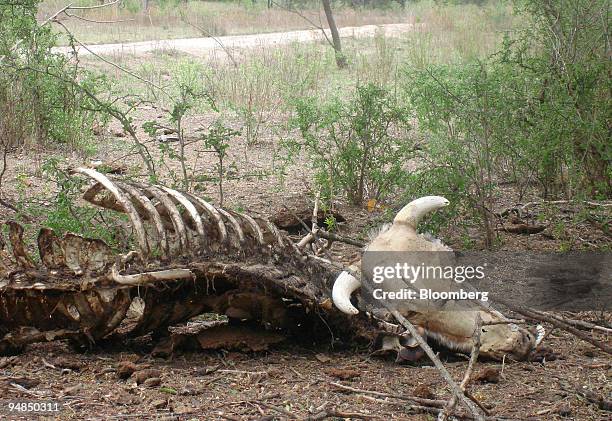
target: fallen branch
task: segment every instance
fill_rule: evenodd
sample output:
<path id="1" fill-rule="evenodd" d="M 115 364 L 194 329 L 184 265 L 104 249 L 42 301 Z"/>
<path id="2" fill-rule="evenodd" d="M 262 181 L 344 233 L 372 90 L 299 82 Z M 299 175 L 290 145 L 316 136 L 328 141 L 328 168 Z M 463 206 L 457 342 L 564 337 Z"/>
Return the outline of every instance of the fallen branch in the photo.
<path id="1" fill-rule="evenodd" d="M 405 401 L 409 401 L 414 402 L 421 405 L 434 407 L 437 408 L 443 408 L 446 403 L 444 400 L 427 399 L 414 396 L 410 396 L 404 395 L 373 391 L 355 388 L 348 386 L 335 382 L 329 382 L 333 386 L 345 390 L 356 393 L 367 394 L 380 397 L 385 397 L 392 398 Z"/>
<path id="2" fill-rule="evenodd" d="M 460 385 L 461 390 L 465 393 L 468 385 L 479 354 L 481 343 L 482 320 L 479 314 L 477 312 L 475 328 L 473 335 L 473 343 L 469 363 L 463 379 Z M 438 420 L 441 421 L 446 421 L 451 414 L 457 403 L 457 398 L 455 394 L 448 402 L 448 403 L 439 415 Z M 479 402 L 474 402 L 485 412 L 488 416 L 488 411 Z"/>
<path id="3" fill-rule="evenodd" d="M 592 338 L 564 321 L 558 319 L 549 315 L 536 310 L 515 305 L 507 301 L 494 296 L 493 300 L 505 306 L 511 310 L 517 313 L 530 318 L 533 319 L 549 323 L 558 328 L 564 330 L 602 350 L 608 354 L 612 355 L 612 348 L 605 344 Z"/>
<path id="4" fill-rule="evenodd" d="M 439 371 L 442 377 L 449 385 L 453 394 L 457 396 L 461 401 L 469 410 L 476 420 L 482 421 L 486 418 L 481 409 L 468 398 L 454 380 L 435 353 L 419 333 L 415 326 L 392 306 L 385 300 L 378 300 L 395 318 L 398 322 L 404 326 L 431 360 Z M 368 294 L 373 294 L 372 288 L 365 282 L 361 282 L 362 287 Z"/>
<path id="5" fill-rule="evenodd" d="M 586 330 L 596 330 L 608 334 L 612 334 L 612 329 L 591 323 L 585 321 L 565 318 L 563 317 L 548 313 L 545 313 L 549 316 L 555 319 L 581 329 Z"/>
<path id="6" fill-rule="evenodd" d="M 335 410 L 324 410 L 315 414 L 307 417 L 302 420 L 305 421 L 315 421 L 322 420 L 328 418 L 334 418 L 369 419 L 383 419 L 379 416 L 375 415 L 371 415 L 355 412 L 347 412 Z"/>

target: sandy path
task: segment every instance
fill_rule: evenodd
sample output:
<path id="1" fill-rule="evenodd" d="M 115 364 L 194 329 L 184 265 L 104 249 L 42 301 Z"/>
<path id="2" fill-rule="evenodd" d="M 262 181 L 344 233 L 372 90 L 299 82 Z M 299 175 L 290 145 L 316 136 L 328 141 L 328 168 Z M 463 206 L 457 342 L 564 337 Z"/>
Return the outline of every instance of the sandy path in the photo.
<path id="1" fill-rule="evenodd" d="M 219 53 L 223 53 L 223 48 L 218 44 L 221 43 L 226 49 L 280 46 L 296 42 L 312 42 L 326 39 L 318 28 L 317 30 L 304 30 L 246 35 L 222 36 L 215 39 L 211 37 L 146 41 L 140 42 L 88 45 L 89 49 L 95 53 L 104 55 L 115 54 L 126 54 L 141 55 L 159 49 L 170 49 L 197 56 L 202 56 Z M 340 37 L 366 38 L 374 36 L 379 33 L 387 37 L 396 37 L 404 33 L 416 30 L 422 27 L 422 24 L 403 23 L 399 24 L 369 25 L 339 28 Z M 72 50 L 68 47 L 55 47 L 56 52 L 68 53 Z M 79 54 L 84 55 L 90 55 L 87 50 L 79 48 Z"/>

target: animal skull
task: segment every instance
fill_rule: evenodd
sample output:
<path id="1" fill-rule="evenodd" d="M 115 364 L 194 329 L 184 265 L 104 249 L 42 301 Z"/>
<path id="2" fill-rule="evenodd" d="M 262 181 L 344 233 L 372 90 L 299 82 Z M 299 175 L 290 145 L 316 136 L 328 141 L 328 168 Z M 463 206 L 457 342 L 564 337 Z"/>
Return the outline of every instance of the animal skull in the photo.
<path id="1" fill-rule="evenodd" d="M 403 300 L 397 306 L 398 311 L 413 323 L 422 329 L 425 336 L 432 338 L 446 347 L 462 352 L 470 352 L 478 313 L 483 322 L 480 353 L 484 356 L 500 360 L 505 354 L 520 359 L 526 358 L 535 348 L 543 338 L 543 329 L 540 325 L 535 332 L 531 332 L 514 324 L 504 323 L 507 319 L 499 312 L 491 308 L 459 308 L 457 302 L 451 300 L 440 304 L 426 301 L 418 303 L 413 300 Z M 429 252 L 434 264 L 441 264 L 440 259 L 454 259 L 453 251 L 440 241 L 417 233 L 416 228 L 423 216 L 448 205 L 449 201 L 441 196 L 426 196 L 411 202 L 400 211 L 389 228 L 380 232 L 366 248 L 365 252 Z M 361 286 L 361 281 L 351 274 L 361 269 L 363 260 L 346 271 L 342 272 L 335 281 L 332 291 L 332 299 L 337 308 L 347 314 L 354 315 L 360 311 L 350 302 L 351 294 Z M 452 289 L 457 285 L 451 280 L 427 280 L 427 286 L 433 290 L 441 291 Z M 385 280 L 380 286 L 383 291 L 396 291 L 407 285 L 405 281 L 397 280 Z M 420 278 L 412 285 L 416 288 L 424 282 Z"/>

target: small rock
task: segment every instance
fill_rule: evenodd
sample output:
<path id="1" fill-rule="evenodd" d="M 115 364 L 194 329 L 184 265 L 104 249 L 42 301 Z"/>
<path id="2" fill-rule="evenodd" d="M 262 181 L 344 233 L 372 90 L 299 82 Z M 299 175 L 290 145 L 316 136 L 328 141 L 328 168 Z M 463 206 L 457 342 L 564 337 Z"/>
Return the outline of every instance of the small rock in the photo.
<path id="1" fill-rule="evenodd" d="M 128 378 L 136 371 L 137 367 L 133 362 L 129 361 L 124 361 L 119 364 L 119 365 L 117 369 L 117 376 L 121 379 L 126 379 Z"/>
<path id="2" fill-rule="evenodd" d="M 134 374 L 136 382 L 139 385 L 145 382 L 147 379 L 156 377 L 159 378 L 161 377 L 161 371 L 156 369 L 145 369 L 135 372 Z"/>
<path id="3" fill-rule="evenodd" d="M 222 367 L 219 365 L 214 365 L 216 366 L 211 366 L 199 367 L 194 370 L 194 375 L 199 376 L 205 376 L 213 373 L 220 369 Z"/>
<path id="4" fill-rule="evenodd" d="M 18 362 L 18 358 L 15 356 L 11 356 L 13 357 L 1 357 L 0 360 L 0 369 L 4 369 L 6 367 L 14 365 Z"/>
<path id="5" fill-rule="evenodd" d="M 425 399 L 437 399 L 437 396 L 433 392 L 428 386 L 424 384 L 421 384 L 414 388 L 413 394 L 414 396 L 419 397 Z"/>
<path id="6" fill-rule="evenodd" d="M 193 388 L 186 387 L 177 392 L 179 393 L 177 394 L 184 396 L 194 396 L 198 395 L 202 393 L 202 391 L 197 390 Z"/>
<path id="7" fill-rule="evenodd" d="M 115 137 L 119 137 L 121 138 L 126 137 L 126 134 L 124 130 L 122 129 L 113 129 L 112 131 L 112 135 Z"/>
<path id="8" fill-rule="evenodd" d="M 151 404 L 154 408 L 159 409 L 166 407 L 168 402 L 167 401 L 166 399 L 156 399 L 152 401 Z"/>
<path id="9" fill-rule="evenodd" d="M 66 358 L 64 357 L 59 357 L 54 360 L 54 365 L 57 367 L 70 369 L 76 371 L 80 371 L 83 367 L 84 365 L 80 361 Z"/>
<path id="10" fill-rule="evenodd" d="M 323 354 L 320 353 L 315 355 L 315 358 L 319 361 L 323 363 L 331 362 L 332 358 L 324 354 Z"/>
<path id="11" fill-rule="evenodd" d="M 139 398 L 135 396 L 128 394 L 121 393 L 114 401 L 116 404 L 127 405 L 134 405 L 139 404 L 141 403 Z"/>
<path id="12" fill-rule="evenodd" d="M 102 368 L 97 374 L 97 376 L 103 376 L 110 373 L 116 373 L 117 371 L 118 370 L 112 367 L 104 367 L 106 368 Z"/>
<path id="13" fill-rule="evenodd" d="M 177 142 L 180 140 L 179 136 L 175 134 L 167 134 L 169 135 L 163 134 L 165 135 L 158 135 L 156 139 L 160 142 L 162 143 Z"/>
<path id="14" fill-rule="evenodd" d="M 190 407 L 179 403 L 174 406 L 174 413 L 180 415 L 184 414 L 188 414 L 192 412 L 193 410 L 194 409 Z"/>
<path id="15" fill-rule="evenodd" d="M 567 403 L 562 403 L 556 408 L 555 412 L 559 415 L 563 417 L 567 417 L 572 415 L 572 411 L 571 406 Z"/>
<path id="16" fill-rule="evenodd" d="M 341 368 L 332 368 L 327 371 L 327 372 L 330 376 L 335 377 L 342 380 L 349 380 L 360 376 L 361 374 L 359 371 L 351 369 Z"/>
<path id="17" fill-rule="evenodd" d="M 147 378 L 143 383 L 145 387 L 155 387 L 160 385 L 161 383 L 161 379 L 158 377 L 150 377 L 152 378 Z"/>
<path id="18" fill-rule="evenodd" d="M 83 385 L 81 384 L 76 384 L 76 385 L 68 387 L 63 390 L 64 394 L 71 396 L 74 395 L 80 391 L 83 387 Z"/>
<path id="19" fill-rule="evenodd" d="M 473 380 L 483 383 L 498 383 L 500 379 L 501 374 L 501 370 L 498 368 L 486 367 L 478 372 L 473 378 Z"/>

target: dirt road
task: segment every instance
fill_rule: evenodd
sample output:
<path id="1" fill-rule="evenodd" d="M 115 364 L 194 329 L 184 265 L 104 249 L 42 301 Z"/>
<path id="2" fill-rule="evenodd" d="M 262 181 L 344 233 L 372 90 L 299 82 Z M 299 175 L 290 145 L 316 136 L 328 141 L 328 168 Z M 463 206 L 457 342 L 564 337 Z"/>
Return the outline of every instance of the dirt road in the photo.
<path id="1" fill-rule="evenodd" d="M 258 34 L 199 38 L 178 39 L 123 43 L 89 45 L 88 48 L 96 54 L 106 55 L 117 54 L 126 54 L 141 55 L 158 49 L 170 49 L 197 56 L 215 55 L 219 53 L 224 54 L 224 50 L 276 46 L 280 46 L 297 42 L 312 42 L 324 40 L 325 38 L 321 30 L 304 30 Z M 346 27 L 338 29 L 341 37 L 366 38 L 379 34 L 389 37 L 396 37 L 404 33 L 420 29 L 424 24 L 416 24 L 405 23 L 401 24 L 370 25 L 354 27 Z M 68 47 L 57 47 L 53 50 L 59 52 L 68 53 L 72 50 Z M 78 49 L 80 55 L 90 55 L 89 51 L 82 47 Z M 329 31 L 325 32 L 330 36 Z"/>

